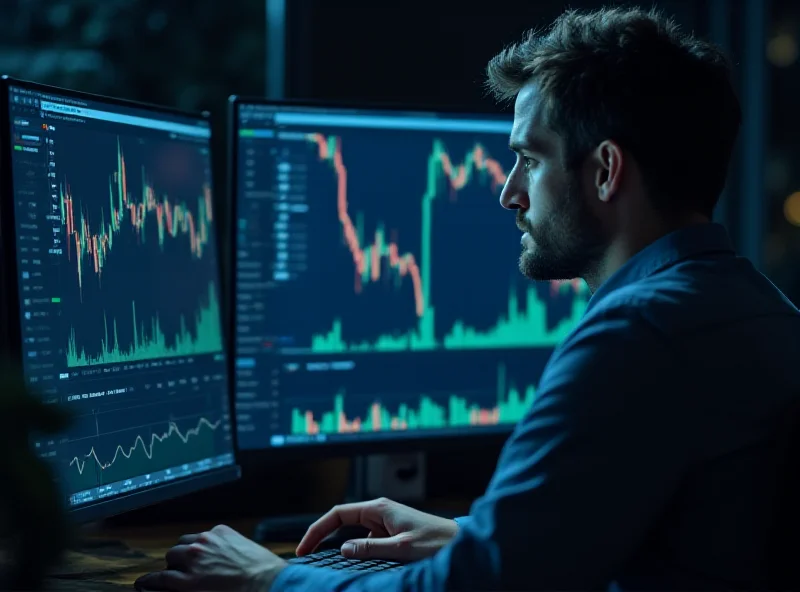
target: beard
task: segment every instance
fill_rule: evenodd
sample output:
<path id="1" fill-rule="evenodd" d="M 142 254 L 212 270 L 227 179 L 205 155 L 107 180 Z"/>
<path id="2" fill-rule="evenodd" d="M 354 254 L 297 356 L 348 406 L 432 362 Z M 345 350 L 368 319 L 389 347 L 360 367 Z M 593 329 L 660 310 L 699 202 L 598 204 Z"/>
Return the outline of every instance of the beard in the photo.
<path id="1" fill-rule="evenodd" d="M 529 233 L 534 244 L 524 245 L 519 261 L 520 272 L 531 280 L 541 281 L 582 279 L 592 274 L 607 246 L 600 221 L 589 208 L 582 193 L 579 180 L 576 175 L 570 178 L 563 198 L 556 200 L 556 206 L 546 218 L 533 226 L 524 218 L 524 211 L 518 210 L 517 224 L 520 229 Z"/>

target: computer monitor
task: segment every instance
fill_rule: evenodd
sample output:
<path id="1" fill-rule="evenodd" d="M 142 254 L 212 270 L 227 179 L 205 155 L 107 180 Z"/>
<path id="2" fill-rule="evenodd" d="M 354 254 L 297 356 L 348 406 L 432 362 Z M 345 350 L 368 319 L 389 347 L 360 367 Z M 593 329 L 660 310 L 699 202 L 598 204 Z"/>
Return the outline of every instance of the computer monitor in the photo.
<path id="1" fill-rule="evenodd" d="M 208 117 L 45 86 L 4 77 L 0 85 L 0 162 L 3 263 L 3 331 L 6 353 L 19 363 L 32 390 L 48 402 L 64 406 L 74 418 L 66 434 L 33 442 L 39 454 L 53 463 L 66 504 L 76 521 L 94 520 L 238 478 L 239 470 L 235 459 L 223 319 L 210 161 L 210 127 Z"/>
<path id="2" fill-rule="evenodd" d="M 392 108 L 363 108 L 231 98 L 234 265 L 235 388 L 239 446 L 244 450 L 337 452 L 351 443 L 363 454 L 396 443 L 407 449 L 416 443 L 507 434 L 535 398 L 538 381 L 551 352 L 572 329 L 586 308 L 589 293 L 582 282 L 532 283 L 519 272 L 520 237 L 513 214 L 500 208 L 497 199 L 516 158 L 508 148 L 511 117 L 506 114 L 451 113 Z"/>

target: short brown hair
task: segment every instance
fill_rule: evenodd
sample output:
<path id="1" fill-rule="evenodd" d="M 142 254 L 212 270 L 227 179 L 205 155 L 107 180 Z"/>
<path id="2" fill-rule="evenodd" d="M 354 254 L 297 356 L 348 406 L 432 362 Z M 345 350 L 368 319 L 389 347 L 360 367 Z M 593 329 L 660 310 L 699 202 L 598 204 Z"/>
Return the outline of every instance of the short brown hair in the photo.
<path id="1" fill-rule="evenodd" d="M 642 169 L 645 183 L 657 206 L 670 211 L 698 211 L 710 216 L 724 187 L 733 148 L 741 123 L 741 109 L 732 85 L 729 61 L 716 46 L 681 32 L 677 24 L 657 11 L 637 8 L 608 8 L 587 12 L 570 10 L 562 14 L 546 32 L 529 31 L 521 41 L 508 47 L 492 59 L 487 66 L 488 88 L 498 100 L 512 100 L 527 83 L 536 83 L 546 99 L 547 125 L 564 138 L 566 166 L 575 168 L 602 140 L 613 139 L 632 155 Z"/>

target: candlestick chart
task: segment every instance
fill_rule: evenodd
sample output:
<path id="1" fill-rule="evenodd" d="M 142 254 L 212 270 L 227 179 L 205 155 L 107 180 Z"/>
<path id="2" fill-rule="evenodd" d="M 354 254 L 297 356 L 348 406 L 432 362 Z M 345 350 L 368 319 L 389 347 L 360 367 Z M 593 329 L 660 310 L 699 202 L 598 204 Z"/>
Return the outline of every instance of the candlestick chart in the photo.
<path id="1" fill-rule="evenodd" d="M 66 267 L 71 272 L 59 274 L 63 295 L 61 301 L 67 321 L 65 347 L 67 367 L 78 367 L 217 352 L 222 350 L 221 321 L 213 232 L 214 220 L 211 187 L 203 174 L 206 155 L 194 145 L 161 139 L 128 141 L 121 137 L 98 133 L 93 155 L 59 155 L 58 208 L 64 231 Z"/>
<path id="2" fill-rule="evenodd" d="M 312 312 L 316 323 L 308 338 L 308 351 L 318 354 L 516 348 L 554 348 L 567 336 L 587 308 L 588 292 L 583 282 L 529 282 L 518 271 L 519 235 L 512 216 L 495 204 L 513 162 L 501 135 L 464 138 L 465 134 L 422 134 L 400 137 L 382 147 L 361 131 L 346 130 L 334 135 L 307 133 L 306 148 L 312 152 L 309 186 L 314 188 L 313 205 L 327 214 L 327 220 L 313 223 L 329 227 L 314 234 L 320 240 L 315 247 L 326 261 L 314 266 L 324 279 L 326 296 L 334 302 L 326 319 Z M 380 162 L 384 159 L 403 170 L 384 171 Z"/>

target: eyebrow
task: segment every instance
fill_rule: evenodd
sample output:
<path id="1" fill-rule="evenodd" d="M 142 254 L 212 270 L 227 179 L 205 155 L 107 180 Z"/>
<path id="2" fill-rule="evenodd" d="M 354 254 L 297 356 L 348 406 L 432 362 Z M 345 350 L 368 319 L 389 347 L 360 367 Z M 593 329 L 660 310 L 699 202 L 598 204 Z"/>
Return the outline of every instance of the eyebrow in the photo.
<path id="1" fill-rule="evenodd" d="M 548 154 L 550 151 L 545 143 L 536 139 L 530 138 L 520 142 L 509 142 L 509 149 L 518 153 L 524 151 L 529 152 L 533 152 L 541 154 Z"/>

